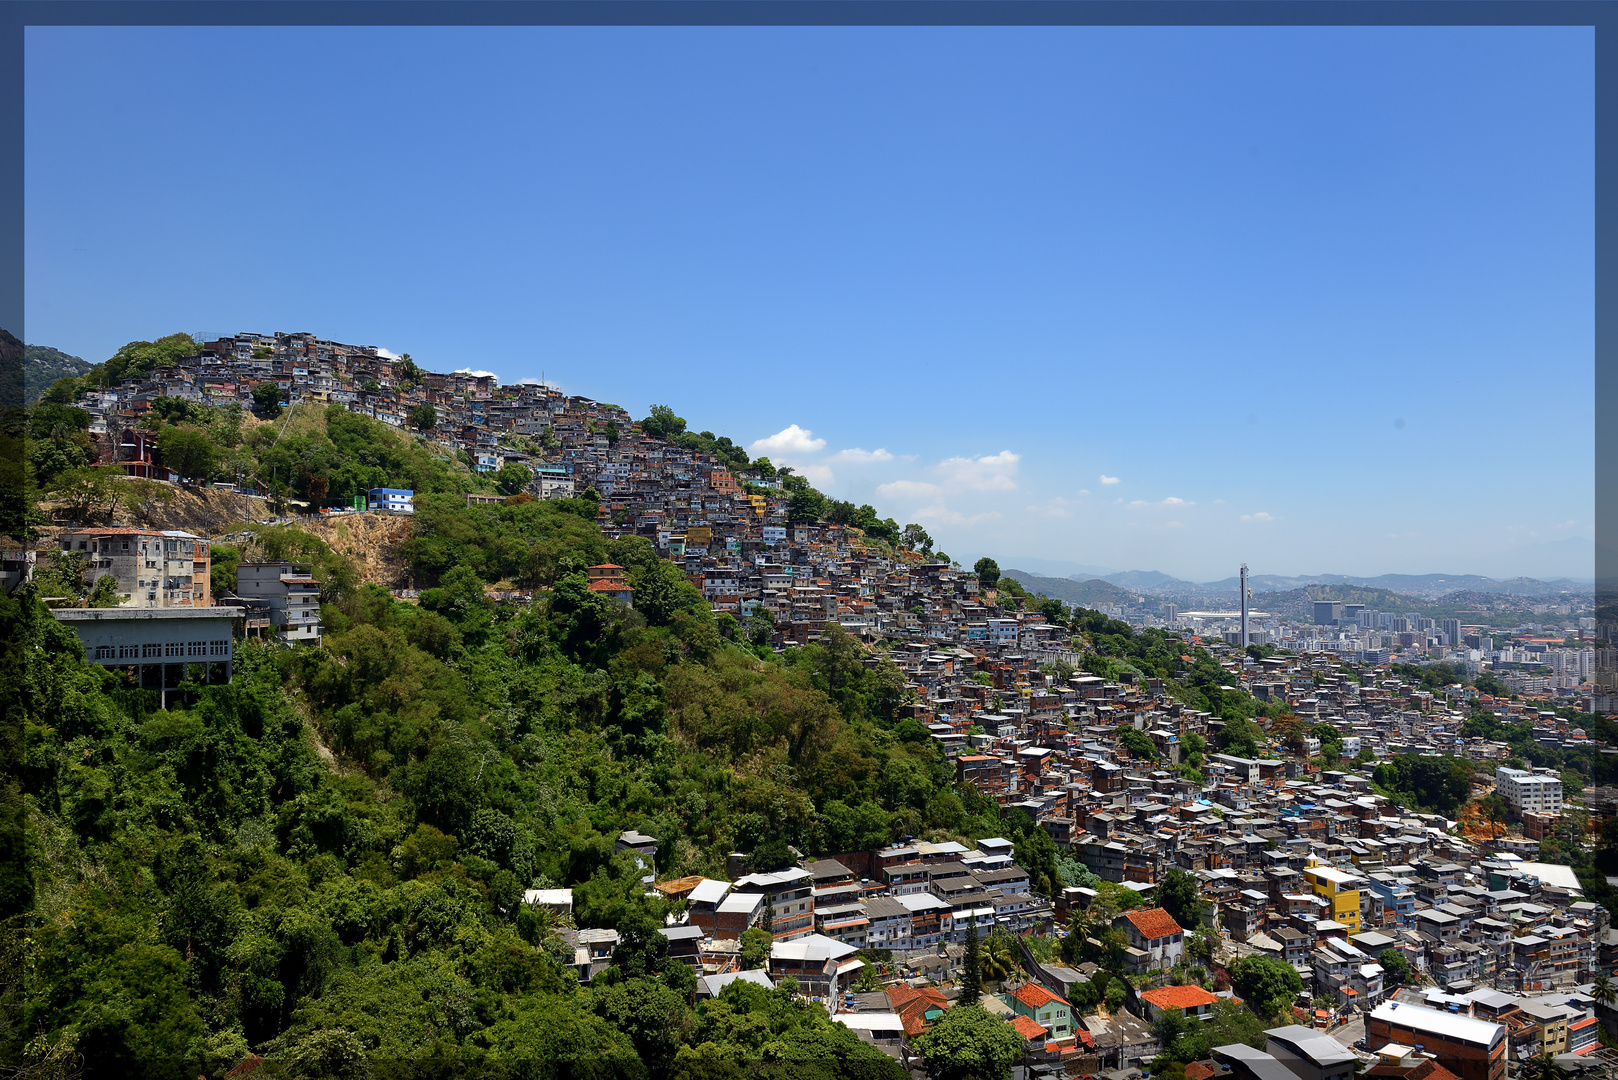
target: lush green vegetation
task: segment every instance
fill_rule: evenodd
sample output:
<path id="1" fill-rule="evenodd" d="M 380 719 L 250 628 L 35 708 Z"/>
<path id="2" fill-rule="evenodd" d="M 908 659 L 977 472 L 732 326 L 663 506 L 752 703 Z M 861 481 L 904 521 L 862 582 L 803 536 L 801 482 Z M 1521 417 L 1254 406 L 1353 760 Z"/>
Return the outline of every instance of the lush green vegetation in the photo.
<path id="1" fill-rule="evenodd" d="M 1406 807 L 1453 816 L 1468 799 L 1475 772 L 1473 763 L 1457 757 L 1400 754 L 1377 766 L 1372 775 L 1373 784 L 1379 793 Z"/>
<path id="2" fill-rule="evenodd" d="M 640 540 L 605 541 L 586 501 L 473 507 L 427 494 L 407 557 L 436 583 L 412 605 L 355 582 L 346 560 L 296 529 L 260 529 L 254 547 L 316 562 L 328 638 L 318 650 L 245 650 L 234 684 L 197 689 L 192 705 L 161 712 L 149 695 L 85 664 L 76 642 L 27 591 L 0 603 L 4 640 L 39 657 L 17 699 L 27 722 L 22 790 L 29 838 L 27 878 L 12 881 L 8 912 L 24 920 L 30 941 L 28 994 L 3 1034 L 7 1059 L 81 1053 L 94 1073 L 215 1076 L 257 1048 L 295 1075 L 352 1075 L 366 1068 L 452 1075 L 893 1075 L 894 1065 L 810 1008 L 744 985 L 693 1009 L 685 969 L 646 945 L 666 906 L 645 898 L 634 861 L 613 848 L 618 832 L 632 827 L 659 837 L 659 874 L 722 873 L 731 850 L 750 850 L 761 869 L 789 862 L 788 844 L 813 855 L 865 849 L 904 835 L 963 838 L 1005 834 L 1044 889 L 1065 879 L 1054 845 L 1031 821 L 954 784 L 952 769 L 919 723 L 897 719 L 904 679 L 834 629 L 820 644 L 775 654 L 728 616 L 716 619 L 684 577 Z M 617 926 L 629 942 L 598 986 L 579 987 L 547 919 L 519 902 L 524 887 L 572 886 L 577 926 Z M 608 557 L 627 567 L 637 595 L 633 610 L 589 591 L 583 567 Z M 483 584 L 507 577 L 540 587 L 532 605 L 494 605 Z"/>
<path id="3" fill-rule="evenodd" d="M 1165 1049 L 1152 1063 L 1152 1072 L 1157 1076 L 1173 1080 L 1184 1075 L 1184 1066 L 1190 1062 L 1207 1059 L 1213 1047 L 1244 1044 L 1263 1050 L 1267 1040 L 1265 1033 L 1266 1022 L 1241 1004 L 1226 999 L 1216 1002 L 1208 1019 L 1189 1019 L 1178 1009 L 1166 1010 L 1153 1026 Z"/>

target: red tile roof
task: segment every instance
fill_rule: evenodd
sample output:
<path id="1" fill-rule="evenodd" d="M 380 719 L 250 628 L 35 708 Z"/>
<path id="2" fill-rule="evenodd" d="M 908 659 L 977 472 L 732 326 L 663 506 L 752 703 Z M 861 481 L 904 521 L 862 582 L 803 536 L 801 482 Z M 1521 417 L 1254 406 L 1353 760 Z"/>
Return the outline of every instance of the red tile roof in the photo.
<path id="1" fill-rule="evenodd" d="M 1024 1004 L 1032 1008 L 1038 1008 L 1053 1002 L 1067 1004 L 1064 999 L 1054 994 L 1044 987 L 1036 983 L 1027 983 L 1018 989 L 1013 996 Z"/>
<path id="2" fill-rule="evenodd" d="M 892 987 L 886 991 L 891 1006 L 896 1010 L 905 1004 L 918 998 L 925 998 L 940 1006 L 946 1005 L 947 1000 L 942 992 L 935 988 Z"/>
<path id="3" fill-rule="evenodd" d="M 1178 985 L 1140 992 L 1141 999 L 1160 1009 L 1187 1009 L 1214 1004 L 1217 1000 L 1216 996 L 1198 986 L 1186 985 Z"/>
<path id="4" fill-rule="evenodd" d="M 1016 1014 L 1008 1023 L 1027 1041 L 1043 1041 L 1048 1035 L 1047 1029 L 1032 1019 L 1021 1014 Z"/>
<path id="5" fill-rule="evenodd" d="M 907 1036 L 919 1035 L 927 1029 L 928 1023 L 925 1014 L 933 1009 L 946 1010 L 950 1004 L 941 992 L 935 988 L 921 988 L 897 987 L 887 991 L 891 1006 L 900 1017 Z"/>
<path id="6" fill-rule="evenodd" d="M 1182 927 L 1163 908 L 1126 911 L 1124 915 L 1134 926 L 1141 936 L 1149 940 L 1184 932 Z"/>
<path id="7" fill-rule="evenodd" d="M 1216 1069 L 1208 1062 L 1195 1061 L 1186 1065 L 1184 1072 L 1186 1080 L 1208 1080 L 1215 1075 Z"/>

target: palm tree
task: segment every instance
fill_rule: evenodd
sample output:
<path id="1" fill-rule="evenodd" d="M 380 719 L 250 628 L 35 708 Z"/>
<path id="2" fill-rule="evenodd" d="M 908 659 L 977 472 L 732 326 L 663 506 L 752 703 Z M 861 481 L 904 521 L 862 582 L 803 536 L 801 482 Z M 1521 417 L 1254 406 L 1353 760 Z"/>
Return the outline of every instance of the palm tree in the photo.
<path id="1" fill-rule="evenodd" d="M 1601 1005 L 1611 1007 L 1618 1003 L 1618 993 L 1607 974 L 1597 975 L 1593 985 L 1592 997 Z"/>
<path id="2" fill-rule="evenodd" d="M 990 935 L 980 952 L 981 973 L 988 979 L 997 982 L 1003 982 L 1014 974 L 1021 971 L 1021 954 L 1019 946 L 1011 935 L 997 932 Z"/>
<path id="3" fill-rule="evenodd" d="M 1523 1074 L 1525 1080 L 1568 1080 L 1567 1072 L 1547 1050 L 1524 1063 Z"/>

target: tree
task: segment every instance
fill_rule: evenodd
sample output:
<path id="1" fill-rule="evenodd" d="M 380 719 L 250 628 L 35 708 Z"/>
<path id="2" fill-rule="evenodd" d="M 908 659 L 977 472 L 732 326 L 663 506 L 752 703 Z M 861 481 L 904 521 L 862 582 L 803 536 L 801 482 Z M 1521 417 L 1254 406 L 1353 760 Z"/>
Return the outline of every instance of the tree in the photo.
<path id="1" fill-rule="evenodd" d="M 1403 951 L 1396 948 L 1387 948 L 1380 953 L 1378 959 L 1385 971 L 1389 983 L 1395 986 L 1408 985 L 1412 980 L 1412 969 Z"/>
<path id="2" fill-rule="evenodd" d="M 1119 731 L 1118 742 L 1134 757 L 1146 760 L 1156 760 L 1158 756 L 1155 745 L 1149 736 L 1139 729 L 1126 726 Z"/>
<path id="3" fill-rule="evenodd" d="M 1276 1017 L 1281 1015 L 1303 989 L 1301 977 L 1292 965 L 1261 956 L 1246 956 L 1238 959 L 1229 968 L 1233 987 L 1241 998 L 1261 1017 Z"/>
<path id="4" fill-rule="evenodd" d="M 1023 1052 L 1023 1040 L 1011 1026 L 978 1005 L 958 1005 L 944 1013 L 931 1028 L 913 1041 L 914 1049 L 924 1058 L 929 1076 L 936 1080 L 1006 1080 Z"/>
<path id="5" fill-rule="evenodd" d="M 1262 733 L 1255 723 L 1245 717 L 1237 716 L 1227 718 L 1222 729 L 1215 736 L 1218 744 L 1223 752 L 1237 756 L 1252 758 L 1258 756 Z"/>
<path id="6" fill-rule="evenodd" d="M 972 1006 L 977 1004 L 981 995 L 982 984 L 980 967 L 981 962 L 979 937 L 975 918 L 969 921 L 964 945 L 963 972 L 960 984 L 960 995 L 958 1004 Z"/>
<path id="7" fill-rule="evenodd" d="M 423 431 L 429 431 L 435 428 L 437 423 L 437 415 L 435 407 L 430 403 L 422 403 L 417 405 L 411 410 L 410 419 L 412 426 Z"/>
<path id="8" fill-rule="evenodd" d="M 1618 1003 L 1618 989 L 1615 989 L 1609 976 L 1602 974 L 1597 976 L 1593 983 L 1592 996 L 1597 1002 L 1610 1008 Z"/>
<path id="9" fill-rule="evenodd" d="M 668 963 L 669 940 L 660 930 L 660 924 L 643 911 L 638 911 L 619 923 L 619 941 L 612 953 L 613 963 L 627 980 L 660 975 Z"/>
<path id="10" fill-rule="evenodd" d="M 1021 950 L 1017 939 L 1010 932 L 997 928 L 980 947 L 980 969 L 983 975 L 1001 984 L 1021 970 Z"/>
<path id="11" fill-rule="evenodd" d="M 281 411 L 281 391 L 278 385 L 272 382 L 263 382 L 255 386 L 252 391 L 252 397 L 255 412 L 266 419 L 277 419 Z"/>
<path id="12" fill-rule="evenodd" d="M 1164 1057 L 1167 1062 L 1187 1063 L 1206 1058 L 1215 1046 L 1245 1044 L 1258 1049 L 1266 1046 L 1265 1022 L 1240 1004 L 1223 998 L 1214 1004 L 1208 1018 L 1203 1020 L 1173 1020 L 1158 1024 L 1159 1037 L 1166 1035 Z"/>
<path id="13" fill-rule="evenodd" d="M 976 561 L 973 568 L 982 588 L 993 589 L 1001 576 L 1001 571 L 996 561 L 992 558 L 985 556 Z"/>
<path id="14" fill-rule="evenodd" d="M 1170 868 L 1159 885 L 1157 892 L 1158 902 L 1181 927 L 1189 929 L 1197 927 L 1201 921 L 1201 906 L 1200 892 L 1196 878 L 1180 868 Z"/>
<path id="15" fill-rule="evenodd" d="M 740 937 L 741 948 L 740 961 L 743 970 L 753 970 L 766 967 L 769 960 L 773 937 L 768 929 L 754 927 L 743 931 Z"/>
<path id="16" fill-rule="evenodd" d="M 1525 1080 L 1567 1080 L 1568 1074 L 1566 1069 L 1561 1066 L 1549 1051 L 1545 1051 L 1523 1063 L 1521 1072 Z"/>
<path id="17" fill-rule="evenodd" d="M 668 405 L 653 404 L 649 416 L 640 422 L 642 431 L 655 438 L 673 438 L 686 430 L 686 420 L 676 415 Z"/>
<path id="18" fill-rule="evenodd" d="M 102 575 L 96 582 L 87 602 L 87 606 L 94 608 L 114 607 L 121 606 L 125 597 L 119 592 L 117 579 L 110 575 Z"/>
<path id="19" fill-rule="evenodd" d="M 1035 825 L 1014 842 L 1014 860 L 1029 873 L 1031 888 L 1038 894 L 1049 897 L 1056 895 L 1061 883 L 1060 871 L 1056 862 L 1057 850 L 1054 842 L 1044 830 Z"/>
<path id="20" fill-rule="evenodd" d="M 933 547 L 933 540 L 920 524 L 910 523 L 905 526 L 901 535 L 901 540 L 905 547 L 911 550 L 926 554 L 930 553 Z"/>
<path id="21" fill-rule="evenodd" d="M 792 523 L 816 523 L 823 517 L 827 503 L 826 497 L 805 483 L 792 489 L 788 504 L 788 520 Z"/>
<path id="22" fill-rule="evenodd" d="M 1208 927 L 1202 926 L 1197 928 L 1188 940 L 1188 952 L 1196 959 L 1209 966 L 1213 964 L 1221 941 L 1218 934 Z"/>
<path id="23" fill-rule="evenodd" d="M 1418 807 L 1428 809 L 1451 817 L 1469 798 L 1474 767 L 1461 758 L 1400 754 L 1375 768 L 1372 781 L 1389 793 L 1404 797 Z"/>
<path id="24" fill-rule="evenodd" d="M 157 440 L 164 464 L 170 469 L 187 479 L 207 478 L 216 470 L 219 458 L 219 450 L 206 434 L 196 429 L 169 426 L 164 428 Z"/>
<path id="25" fill-rule="evenodd" d="M 528 467 L 513 461 L 507 461 L 496 474 L 496 485 L 501 494 L 508 496 L 517 494 L 523 490 L 533 478 L 533 473 Z"/>

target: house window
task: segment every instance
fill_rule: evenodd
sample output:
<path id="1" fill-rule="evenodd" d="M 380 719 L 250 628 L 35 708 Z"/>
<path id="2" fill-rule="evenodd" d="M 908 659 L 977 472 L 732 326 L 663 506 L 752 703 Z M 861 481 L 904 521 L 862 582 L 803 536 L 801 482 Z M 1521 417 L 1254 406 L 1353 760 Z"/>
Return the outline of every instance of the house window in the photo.
<path id="1" fill-rule="evenodd" d="M 165 657 L 184 657 L 185 643 L 181 642 L 170 642 L 165 644 Z"/>
<path id="2" fill-rule="evenodd" d="M 162 645 L 149 643 L 142 646 L 142 654 L 144 658 L 160 658 L 162 655 Z"/>
<path id="3" fill-rule="evenodd" d="M 136 645 L 121 645 L 119 648 L 119 659 L 139 659 L 140 646 Z"/>
<path id="4" fill-rule="evenodd" d="M 207 647 L 208 643 L 203 641 L 191 641 L 188 646 L 188 655 L 193 656 L 203 656 L 207 655 Z"/>

